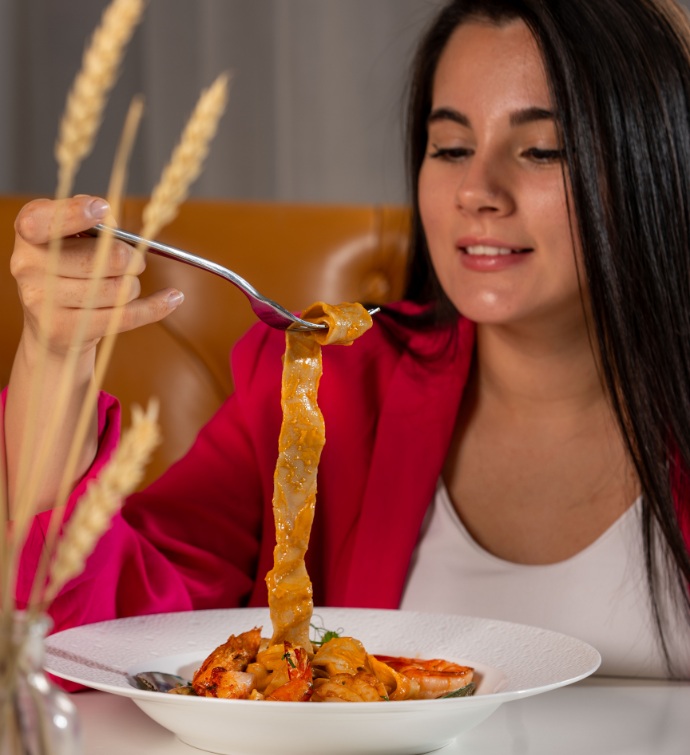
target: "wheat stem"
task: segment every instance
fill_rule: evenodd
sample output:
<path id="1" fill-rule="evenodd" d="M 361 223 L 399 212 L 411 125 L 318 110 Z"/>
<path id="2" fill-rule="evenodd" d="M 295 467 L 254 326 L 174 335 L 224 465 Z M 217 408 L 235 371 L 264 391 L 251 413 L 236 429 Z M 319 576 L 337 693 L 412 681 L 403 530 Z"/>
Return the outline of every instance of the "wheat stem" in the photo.
<path id="1" fill-rule="evenodd" d="M 155 401 L 151 401 L 145 414 L 137 405 L 132 408 L 132 425 L 124 435 L 113 456 L 79 501 L 72 517 L 66 525 L 57 547 L 44 600 L 46 605 L 52 601 L 67 582 L 82 571 L 86 561 L 100 538 L 109 527 L 113 517 L 120 507 L 125 497 L 136 488 L 143 477 L 145 467 L 160 439 L 159 427 L 157 422 L 158 406 Z"/>
<path id="2" fill-rule="evenodd" d="M 115 80 L 126 45 L 143 12 L 145 0 L 113 0 L 103 13 L 101 20 L 83 57 L 81 66 L 68 97 L 55 148 L 58 171 L 57 198 L 65 198 L 70 193 L 76 173 L 85 156 L 91 151 L 101 121 L 106 100 Z M 18 543 L 22 542 L 21 533 L 25 533 L 28 519 L 34 509 L 34 499 L 26 493 L 30 478 L 36 478 L 32 464 L 34 457 L 33 450 L 39 426 L 38 403 L 41 388 L 45 383 L 48 348 L 48 329 L 55 306 L 55 286 L 61 242 L 64 211 L 59 204 L 52 230 L 46 276 L 48 282 L 41 320 L 44 324 L 39 335 L 41 356 L 32 376 L 24 432 L 21 445 L 16 488 L 17 504 L 16 509 L 20 524 L 15 527 L 12 537 L 14 553 L 7 557 L 8 568 L 3 571 L 3 606 L 8 604 Z"/>
<path id="3" fill-rule="evenodd" d="M 164 225 L 176 216 L 179 206 L 187 196 L 190 186 L 200 173 L 212 139 L 215 134 L 227 101 L 228 76 L 222 73 L 207 90 L 203 91 L 183 131 L 179 142 L 152 193 L 152 198 L 144 209 L 142 237 L 154 237 Z M 102 384 L 115 344 L 127 293 L 123 291 L 122 297 L 116 304 L 116 309 L 108 330 L 101 343 L 95 369 L 95 385 Z M 136 263 L 133 258 L 129 274 Z M 143 254 L 145 249 L 139 249 Z"/>
<path id="4" fill-rule="evenodd" d="M 83 160 L 91 151 L 103 117 L 103 113 L 108 96 L 115 82 L 126 47 L 143 13 L 145 0 L 113 0 L 104 12 L 100 22 L 83 56 L 81 68 L 68 95 L 55 149 L 55 154 L 58 165 L 58 197 L 65 197 L 69 194 L 75 176 Z"/>
<path id="5" fill-rule="evenodd" d="M 155 237 L 165 225 L 172 221 L 177 214 L 180 204 L 186 199 L 189 188 L 199 175 L 227 102 L 228 74 L 220 74 L 210 87 L 202 92 L 168 164 L 165 168 L 143 212 L 143 227 L 140 235 L 149 238 Z"/>
<path id="6" fill-rule="evenodd" d="M 97 393 L 94 389 L 92 380 L 82 404 L 76 427 L 72 438 L 58 489 L 55 507 L 51 515 L 44 549 L 33 587 L 31 604 L 36 603 L 38 592 L 44 583 L 50 557 L 54 550 L 56 540 L 66 512 L 65 505 L 73 482 L 96 405 Z M 95 255 L 93 277 L 87 293 L 86 302 L 75 333 L 72 351 L 63 369 L 55 403 L 40 455 L 40 461 L 46 463 L 51 449 L 57 439 L 61 422 L 65 413 L 76 368 L 78 351 L 83 342 L 90 315 L 93 310 L 98 284 L 103 278 L 112 241 L 112 235 L 102 234 L 98 239 Z M 108 193 L 108 199 L 113 212 L 117 214 L 126 182 L 127 168 L 143 110 L 143 99 L 136 96 L 130 106 L 114 162 Z"/>

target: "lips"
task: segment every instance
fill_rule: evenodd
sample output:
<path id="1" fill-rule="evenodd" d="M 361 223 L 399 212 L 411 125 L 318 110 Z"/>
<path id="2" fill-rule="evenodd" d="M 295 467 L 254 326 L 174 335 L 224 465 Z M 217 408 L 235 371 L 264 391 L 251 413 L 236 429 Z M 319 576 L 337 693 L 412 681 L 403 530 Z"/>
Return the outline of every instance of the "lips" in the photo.
<path id="1" fill-rule="evenodd" d="M 513 254 L 525 254 L 534 250 L 531 248 L 513 248 L 501 245 L 501 246 L 486 244 L 472 244 L 458 246 L 461 252 L 470 256 L 505 256 Z"/>
<path id="2" fill-rule="evenodd" d="M 455 248 L 459 253 L 458 259 L 464 269 L 478 273 L 497 273 L 522 268 L 526 261 L 530 259 L 530 253 L 535 251 L 534 247 L 521 246 L 512 239 L 484 236 L 465 236 L 456 238 Z"/>

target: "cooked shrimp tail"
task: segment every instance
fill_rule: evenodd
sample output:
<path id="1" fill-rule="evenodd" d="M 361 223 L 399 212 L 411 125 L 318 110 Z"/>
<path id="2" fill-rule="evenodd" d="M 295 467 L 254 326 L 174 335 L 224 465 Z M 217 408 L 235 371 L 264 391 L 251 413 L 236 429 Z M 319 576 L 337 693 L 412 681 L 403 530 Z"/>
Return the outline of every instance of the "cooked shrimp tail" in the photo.
<path id="1" fill-rule="evenodd" d="M 312 671 L 308 656 L 307 651 L 300 647 L 293 647 L 287 640 L 284 644 L 285 650 L 284 658 L 287 681 L 274 689 L 271 693 L 266 695 L 265 699 L 273 701 L 306 702 L 312 697 L 313 687 Z"/>
<path id="2" fill-rule="evenodd" d="M 407 699 L 435 699 L 441 697 L 454 695 L 469 685 L 473 679 L 473 668 L 438 659 L 426 660 L 377 655 L 373 657 L 384 663 L 395 672 L 411 681 Z"/>
<path id="3" fill-rule="evenodd" d="M 217 647 L 205 660 L 193 677 L 191 685 L 195 693 L 200 696 L 239 699 L 247 698 L 256 684 L 254 675 L 246 672 L 247 666 L 255 659 L 261 640 L 261 628 L 255 628 L 236 636 L 232 634 L 226 642 Z"/>

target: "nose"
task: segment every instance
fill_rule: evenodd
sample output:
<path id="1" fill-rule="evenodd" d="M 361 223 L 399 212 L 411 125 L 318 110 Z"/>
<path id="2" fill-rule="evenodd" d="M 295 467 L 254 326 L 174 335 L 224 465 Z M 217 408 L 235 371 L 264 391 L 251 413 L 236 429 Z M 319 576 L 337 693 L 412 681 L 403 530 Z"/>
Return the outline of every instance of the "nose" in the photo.
<path id="1" fill-rule="evenodd" d="M 457 184 L 455 197 L 457 206 L 467 212 L 479 214 L 508 214 L 514 207 L 514 201 L 505 179 L 500 170 L 489 160 L 476 154 L 466 162 Z"/>

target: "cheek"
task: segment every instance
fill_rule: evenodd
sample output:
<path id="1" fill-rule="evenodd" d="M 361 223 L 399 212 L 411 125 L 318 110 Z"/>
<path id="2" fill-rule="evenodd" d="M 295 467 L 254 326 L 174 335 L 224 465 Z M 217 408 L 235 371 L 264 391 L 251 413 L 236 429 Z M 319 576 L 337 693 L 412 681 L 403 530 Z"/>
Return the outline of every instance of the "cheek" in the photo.
<path id="1" fill-rule="evenodd" d="M 548 183 L 539 190 L 534 192 L 535 199 L 532 208 L 554 228 L 562 227 L 565 233 L 569 233 L 570 224 L 569 215 L 569 192 L 561 176 Z"/>
<path id="2" fill-rule="evenodd" d="M 529 216 L 526 221 L 540 243 L 555 253 L 566 253 L 572 256 L 574 250 L 577 255 L 577 231 L 574 219 L 571 223 L 571 216 L 568 196 L 562 182 L 555 180 L 551 186 L 543 186 L 537 191 L 532 191 L 531 200 L 529 206 L 523 205 L 524 215 Z"/>
<path id="3" fill-rule="evenodd" d="M 420 171 L 418 185 L 418 198 L 420 214 L 423 227 L 427 237 L 433 237 L 434 233 L 438 231 L 446 215 L 445 211 L 448 200 L 448 192 L 441 184 L 433 165 L 425 160 Z"/>

